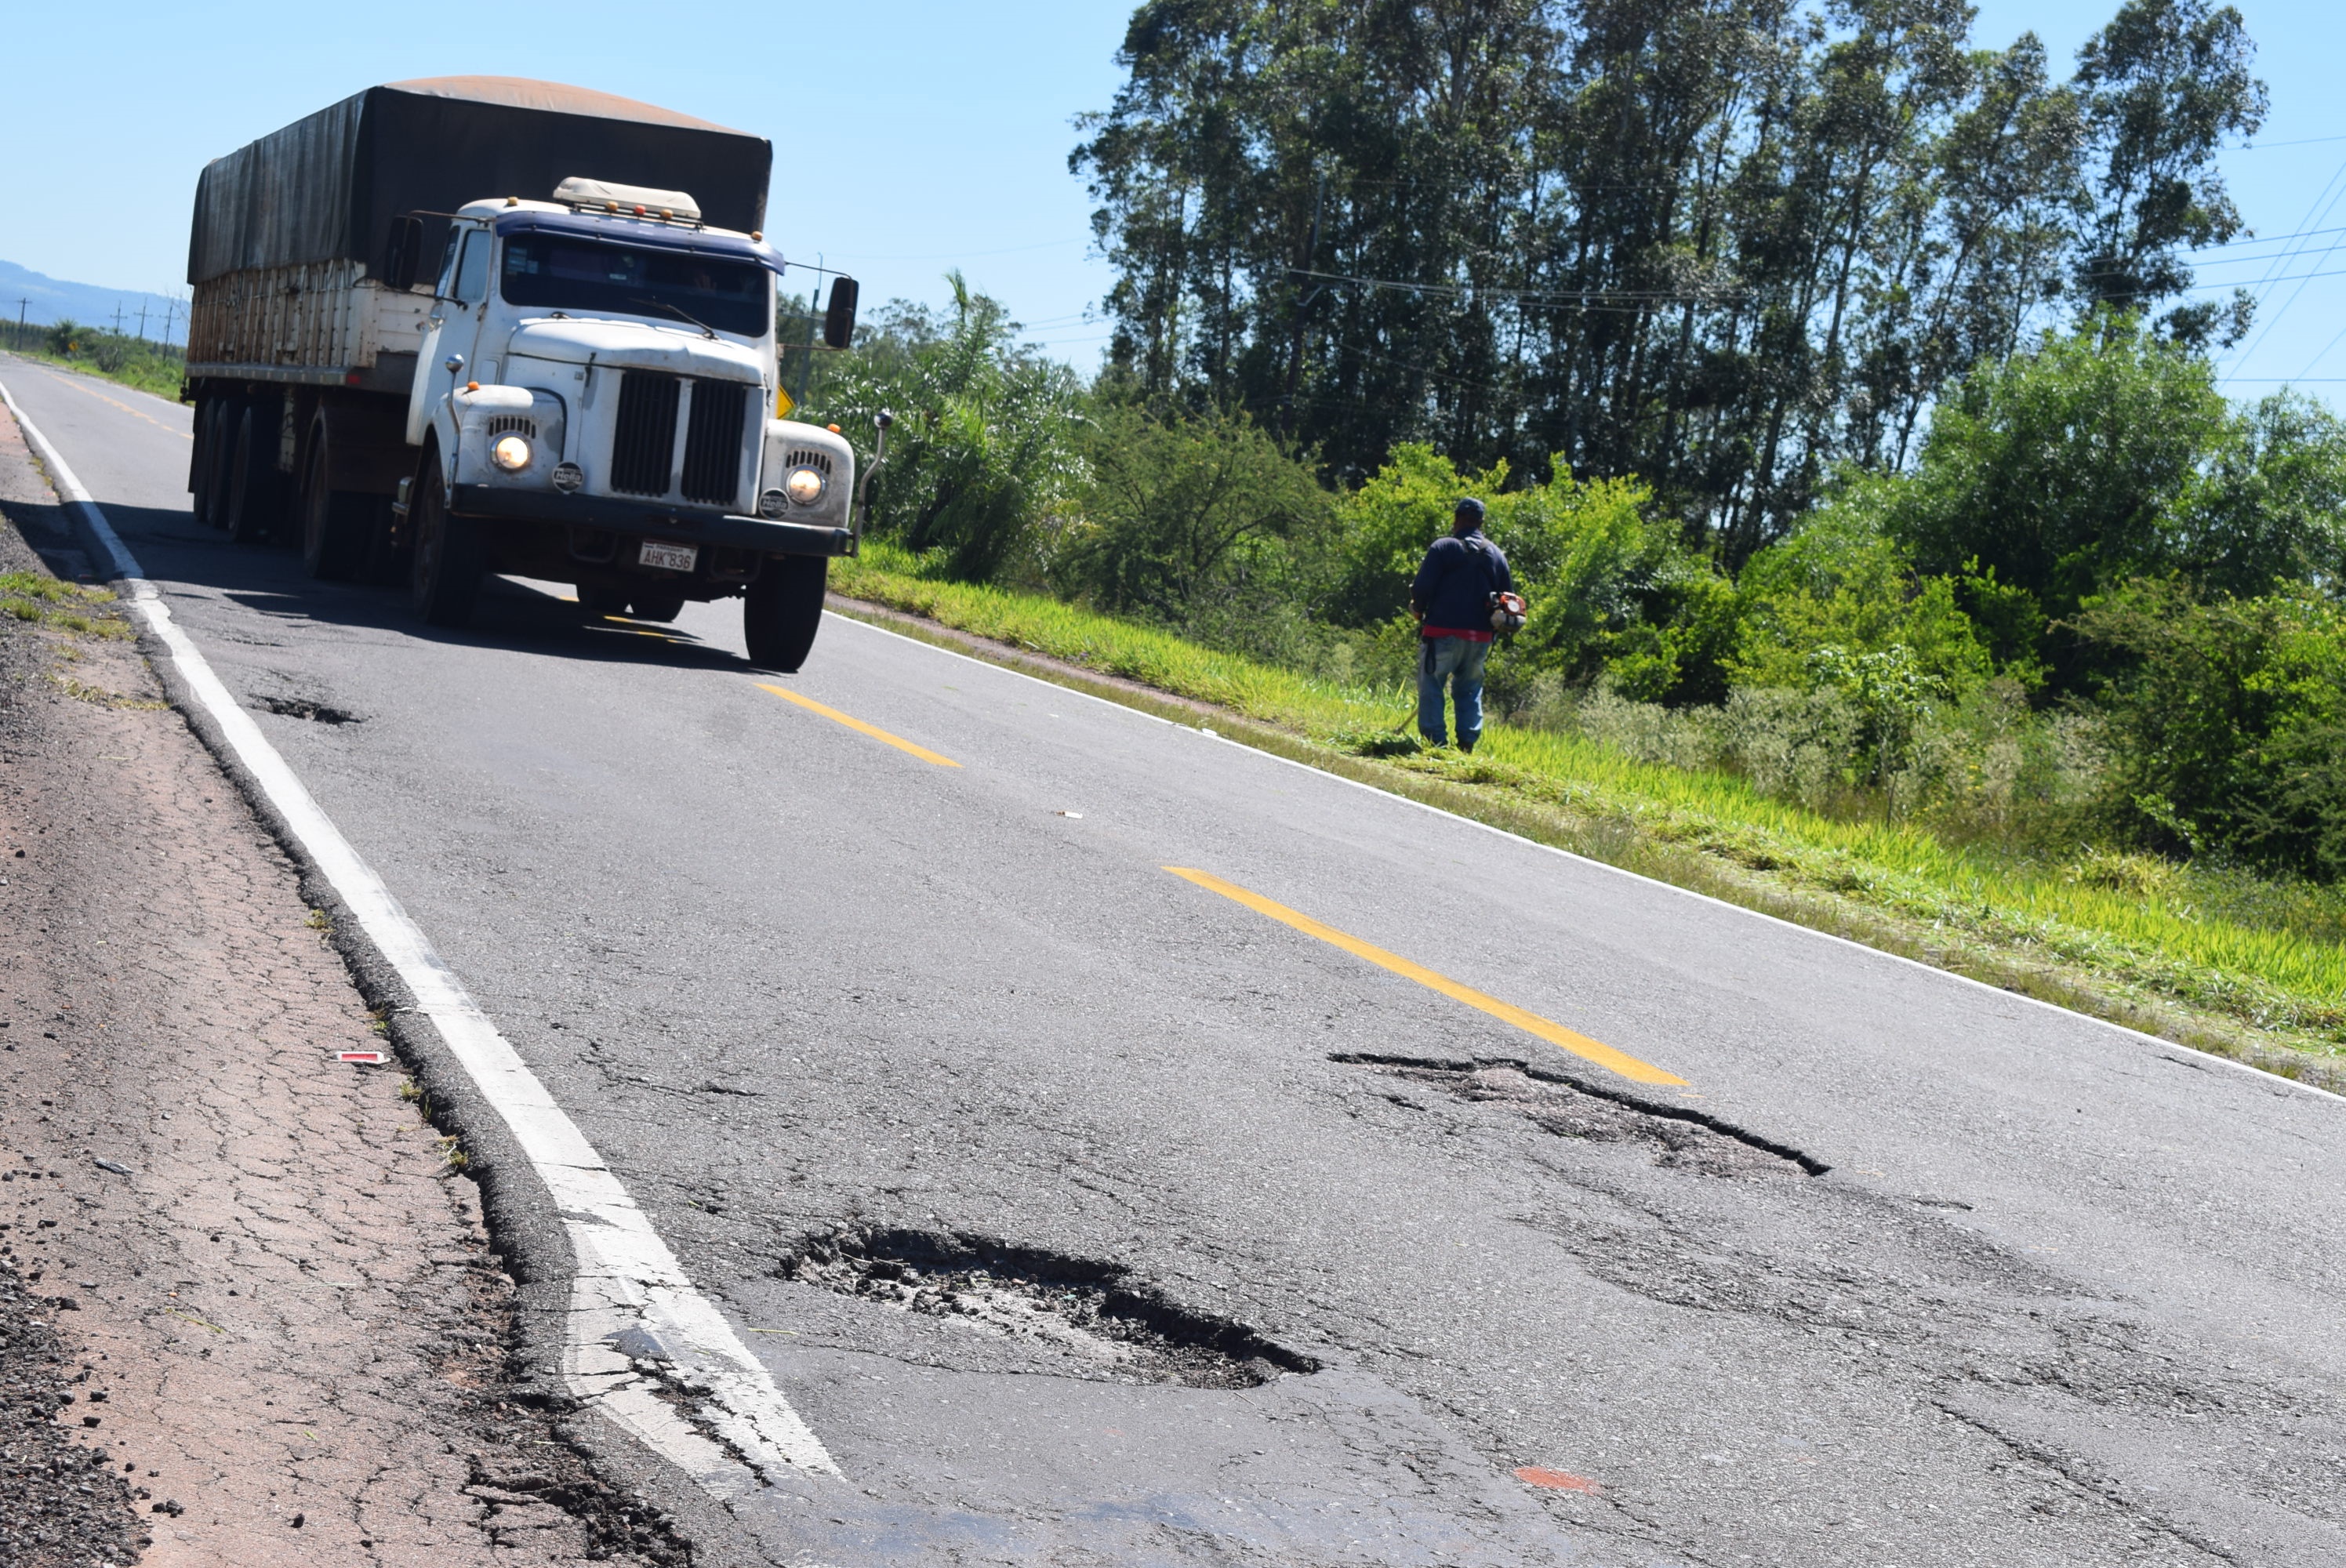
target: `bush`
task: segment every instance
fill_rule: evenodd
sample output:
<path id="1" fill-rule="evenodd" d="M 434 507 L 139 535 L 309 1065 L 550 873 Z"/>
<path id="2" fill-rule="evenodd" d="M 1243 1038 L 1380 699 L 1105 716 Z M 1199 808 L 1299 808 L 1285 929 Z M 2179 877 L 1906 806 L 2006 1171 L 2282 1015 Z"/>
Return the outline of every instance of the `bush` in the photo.
<path id="1" fill-rule="evenodd" d="M 1212 412 L 1170 421 L 1130 406 L 1103 409 L 1086 429 L 1083 444 L 1088 475 L 1081 498 L 1081 516 L 1062 532 L 1053 547 L 1051 571 L 1059 587 L 1112 611 L 1139 611 L 1185 627 L 1209 605 L 1243 604 L 1240 614 L 1260 614 L 1300 590 L 1284 549 L 1299 537 L 1320 544 L 1331 502 L 1311 471 L 1242 413 Z"/>
<path id="2" fill-rule="evenodd" d="M 2314 402 L 2285 392 L 2237 412 L 2226 403 L 2206 358 L 2145 331 L 2134 317 L 2103 315 L 2067 336 L 2048 336 L 2035 351 L 1974 370 L 1936 410 L 1913 475 L 1865 481 L 1884 531 L 1905 546 L 1921 572 L 1950 578 L 2000 667 L 2034 671 L 2058 694 L 2081 694 L 2101 676 L 2102 645 L 2078 642 L 2073 622 L 2085 603 L 2145 575 L 2176 575 L 2203 591 L 2253 596 L 2346 569 L 2346 426 Z"/>
<path id="3" fill-rule="evenodd" d="M 1854 477 L 1797 532 L 1753 556 L 1736 583 L 1739 605 L 1735 647 L 1727 667 L 1730 679 L 1739 687 L 1809 687 L 1849 682 L 1858 666 L 1848 661 L 1886 657 L 1909 667 L 1931 700 L 1964 701 L 1993 674 L 1993 662 L 1955 598 L 1955 585 L 1944 576 L 1917 577 L 1903 549 L 1883 531 L 1883 514 L 1902 481 Z M 1832 659 L 1818 660 L 1823 649 L 1836 650 Z"/>
<path id="4" fill-rule="evenodd" d="M 1341 503 L 1336 577 L 1329 599 L 1332 617 L 1353 627 L 1392 625 L 1402 616 L 1411 582 L 1428 545 L 1448 531 L 1457 499 L 1473 494 L 1486 504 L 1485 533 L 1507 554 L 1514 576 L 1530 604 L 1530 619 L 1490 672 L 1494 700 L 1513 707 L 1542 674 L 1584 682 L 1618 662 L 1621 678 L 1641 696 L 1669 702 L 1695 699 L 1724 691 L 1719 662 L 1727 642 L 1732 599 L 1725 579 L 1644 517 L 1651 492 L 1635 480 L 1578 481 L 1558 458 L 1551 482 L 1508 490 L 1509 471 L 1504 462 L 1484 473 L 1464 473 L 1428 445 L 1397 447 L 1390 463 Z"/>
<path id="5" fill-rule="evenodd" d="M 2346 608 L 2308 587 L 2259 597 L 2201 596 L 2178 579 L 2138 583 L 2089 608 L 2077 621 L 2080 635 L 2121 657 L 2102 695 L 2109 718 L 2112 760 L 2106 800 L 2112 814 L 2135 841 L 2169 853 L 2205 854 L 2330 882 L 2346 877 Z"/>
<path id="6" fill-rule="evenodd" d="M 955 303 L 948 313 L 895 301 L 850 353 L 828 366 L 815 397 L 828 419 L 853 428 L 859 445 L 868 452 L 876 437 L 876 414 L 884 408 L 897 414 L 887 464 L 872 483 L 871 526 L 920 554 L 942 550 L 946 572 L 963 581 L 987 581 L 1026 565 L 1044 520 L 1066 508 L 1084 477 L 1074 436 L 1082 415 L 1081 386 L 1070 370 L 1015 344 L 1015 329 L 998 302 L 973 290 L 958 272 L 949 275 Z"/>

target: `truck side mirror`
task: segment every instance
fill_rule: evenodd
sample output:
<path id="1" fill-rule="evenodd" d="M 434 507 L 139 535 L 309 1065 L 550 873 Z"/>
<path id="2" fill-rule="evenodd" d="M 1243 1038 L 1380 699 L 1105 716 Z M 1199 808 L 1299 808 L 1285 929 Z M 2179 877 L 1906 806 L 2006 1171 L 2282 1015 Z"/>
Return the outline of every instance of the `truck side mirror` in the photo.
<path id="1" fill-rule="evenodd" d="M 852 345 L 856 318 L 859 287 L 856 280 L 844 276 L 834 279 L 823 322 L 823 339 L 827 346 L 834 350 L 844 350 Z"/>
<path id="2" fill-rule="evenodd" d="M 384 284 L 393 290 L 403 291 L 413 288 L 419 271 L 423 244 L 423 220 L 418 217 L 411 215 L 393 219 L 390 224 L 382 274 Z"/>

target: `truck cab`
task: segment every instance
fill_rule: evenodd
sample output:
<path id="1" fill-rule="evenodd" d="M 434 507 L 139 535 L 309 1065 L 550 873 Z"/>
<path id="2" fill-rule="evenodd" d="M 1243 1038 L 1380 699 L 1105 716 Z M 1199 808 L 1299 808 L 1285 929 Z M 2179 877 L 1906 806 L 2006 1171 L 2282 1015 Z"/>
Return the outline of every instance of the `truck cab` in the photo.
<path id="1" fill-rule="evenodd" d="M 495 569 L 575 584 L 588 609 L 672 619 L 685 601 L 743 596 L 753 657 L 795 668 L 811 642 L 828 556 L 852 552 L 855 453 L 842 436 L 823 427 L 771 417 L 780 390 L 774 302 L 783 258 L 759 236 L 706 227 L 689 194 L 569 178 L 546 201 L 512 197 L 468 202 L 455 213 L 436 280 L 407 411 L 407 442 L 422 457 L 395 508 L 414 547 L 412 584 L 418 612 L 444 624 L 468 618 L 483 574 Z"/>

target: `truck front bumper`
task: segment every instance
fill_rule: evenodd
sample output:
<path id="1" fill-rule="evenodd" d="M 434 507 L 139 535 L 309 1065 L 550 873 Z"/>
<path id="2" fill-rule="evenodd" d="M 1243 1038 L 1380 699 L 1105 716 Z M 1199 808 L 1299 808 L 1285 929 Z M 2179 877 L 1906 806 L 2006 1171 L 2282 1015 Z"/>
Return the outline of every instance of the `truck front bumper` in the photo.
<path id="1" fill-rule="evenodd" d="M 656 503 L 515 490 L 486 485 L 460 484 L 452 488 L 449 511 L 462 515 L 560 524 L 715 546 L 727 546 L 775 555 L 841 556 L 855 554 L 855 535 L 845 528 L 677 508 Z"/>

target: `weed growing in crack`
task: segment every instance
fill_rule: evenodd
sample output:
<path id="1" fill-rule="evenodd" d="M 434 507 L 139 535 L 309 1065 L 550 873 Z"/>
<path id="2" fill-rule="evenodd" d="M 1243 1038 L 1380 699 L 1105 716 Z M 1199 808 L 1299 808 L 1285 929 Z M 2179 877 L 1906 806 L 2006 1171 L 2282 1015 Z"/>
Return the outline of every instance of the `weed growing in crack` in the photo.
<path id="1" fill-rule="evenodd" d="M 134 697 L 89 685 L 69 677 L 59 675 L 52 677 L 66 693 L 78 700 L 117 710 L 138 711 L 157 711 L 168 708 L 168 703 L 160 700 Z"/>

